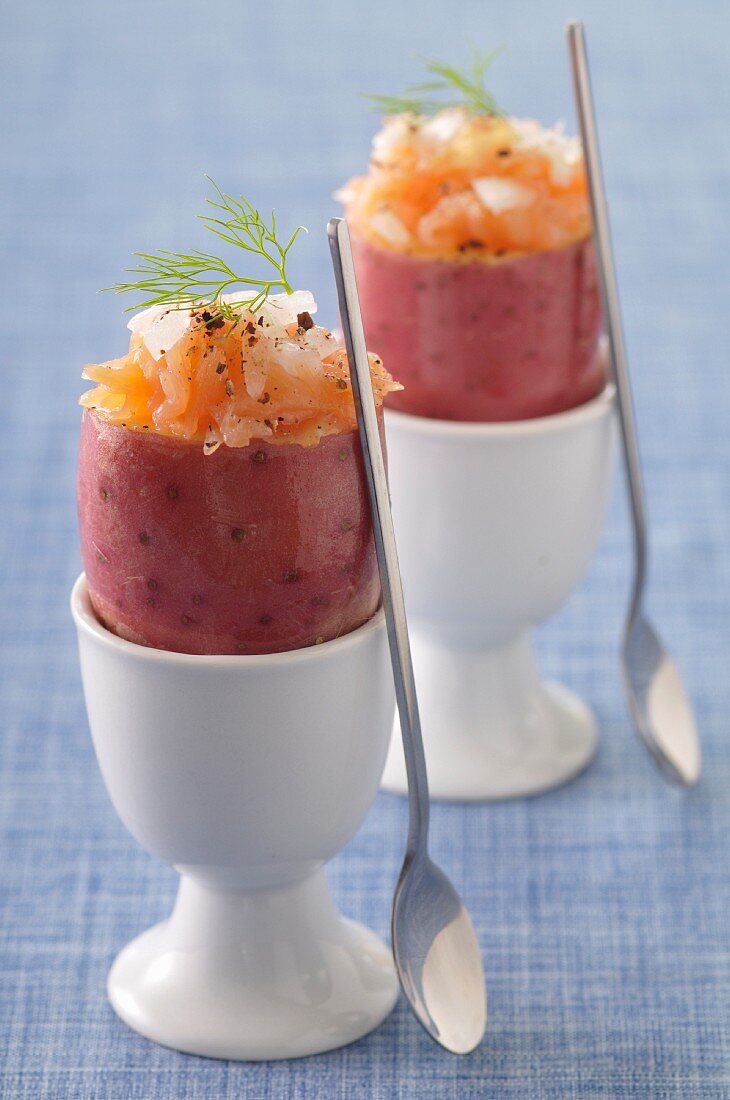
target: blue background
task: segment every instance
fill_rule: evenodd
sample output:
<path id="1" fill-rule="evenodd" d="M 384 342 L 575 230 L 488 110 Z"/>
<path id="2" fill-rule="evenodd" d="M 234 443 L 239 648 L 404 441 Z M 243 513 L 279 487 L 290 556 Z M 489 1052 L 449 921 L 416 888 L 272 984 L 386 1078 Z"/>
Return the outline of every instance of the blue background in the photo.
<path id="1" fill-rule="evenodd" d="M 724 3 L 475 2 L 333 3 L 69 2 L 3 3 L 0 35 L 1 337 L 4 400 L 0 489 L 2 700 L 0 763 L 0 1094 L 5 1097 L 271 1098 L 718 1097 L 730 1096 L 728 905 L 730 646 L 730 434 L 728 430 L 729 10 Z M 117 278 L 134 248 L 183 247 L 201 241 L 192 219 L 205 198 L 204 173 L 313 230 L 295 253 L 294 280 L 317 291 L 323 320 L 334 320 L 334 298 L 324 235 L 333 187 L 364 166 L 375 121 L 360 91 L 398 91 L 418 74 L 418 53 L 464 61 L 473 45 L 510 47 L 493 69 L 493 90 L 512 113 L 573 120 L 562 23 L 578 14 L 587 24 L 646 474 L 653 544 L 653 609 L 683 668 L 696 704 L 706 760 L 701 784 L 689 793 L 670 788 L 658 776 L 630 730 L 619 686 L 616 649 L 630 575 L 629 540 L 621 485 L 617 489 L 599 555 L 583 588 L 540 635 L 544 668 L 581 692 L 596 708 L 604 732 L 599 760 L 578 782 L 540 799 L 480 807 L 435 807 L 433 849 L 470 904 L 484 949 L 490 988 L 490 1027 L 481 1049 L 461 1061 L 432 1046 L 402 1005 L 379 1031 L 347 1050 L 299 1062 L 253 1066 L 209 1062 L 160 1049 L 126 1030 L 105 1002 L 105 973 L 118 948 L 170 909 L 176 877 L 141 852 L 117 821 L 98 776 L 86 724 L 66 596 L 79 568 L 73 490 L 81 367 L 123 352 L 127 339 L 119 300 L 95 291 Z M 404 848 L 405 806 L 382 795 L 358 837 L 329 870 L 342 909 L 386 933 L 390 897 Z"/>

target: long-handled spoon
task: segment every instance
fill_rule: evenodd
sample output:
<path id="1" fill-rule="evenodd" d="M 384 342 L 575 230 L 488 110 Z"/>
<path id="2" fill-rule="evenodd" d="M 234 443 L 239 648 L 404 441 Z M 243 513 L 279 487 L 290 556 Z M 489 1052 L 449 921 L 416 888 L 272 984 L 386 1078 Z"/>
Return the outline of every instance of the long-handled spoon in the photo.
<path id="1" fill-rule="evenodd" d="M 623 638 L 622 657 L 624 686 L 632 719 L 637 731 L 657 763 L 670 778 L 684 785 L 695 784 L 700 772 L 700 747 L 692 710 L 677 668 L 645 614 L 644 596 L 647 568 L 647 522 L 637 437 L 613 256 L 583 27 L 580 21 L 568 23 L 567 34 L 579 120 L 587 169 L 602 300 L 617 391 L 620 424 L 632 513 L 635 556 L 635 567 L 630 605 Z"/>
<path id="2" fill-rule="evenodd" d="M 343 219 L 333 218 L 327 226 L 371 506 L 374 534 L 405 755 L 409 793 L 409 825 L 406 855 L 393 900 L 392 917 L 393 952 L 401 986 L 418 1020 L 436 1041 L 453 1053 L 468 1053 L 479 1044 L 486 1026 L 486 989 L 480 950 L 469 915 L 450 881 L 428 855 L 429 793 L 403 595 L 395 543 L 388 489 L 347 224 Z"/>

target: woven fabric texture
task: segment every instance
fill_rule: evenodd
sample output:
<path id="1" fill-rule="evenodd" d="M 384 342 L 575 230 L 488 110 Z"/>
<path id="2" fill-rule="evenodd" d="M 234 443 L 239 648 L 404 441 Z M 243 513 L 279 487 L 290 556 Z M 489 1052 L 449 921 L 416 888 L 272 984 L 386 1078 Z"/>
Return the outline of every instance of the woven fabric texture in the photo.
<path id="1" fill-rule="evenodd" d="M 682 792 L 661 780 L 630 729 L 619 681 L 617 646 L 630 577 L 630 538 L 620 477 L 599 551 L 586 583 L 539 636 L 542 667 L 591 701 L 603 731 L 599 756 L 583 778 L 545 797 L 494 805 L 433 808 L 433 850 L 471 907 L 484 952 L 490 992 L 490 1026 L 481 1048 L 463 1060 L 436 1049 L 401 1004 L 377 1032 L 345 1050 L 296 1062 L 249 1065 L 218 1063 L 163 1050 L 127 1030 L 107 1004 L 104 985 L 110 961 L 128 939 L 170 911 L 176 876 L 142 852 L 116 818 L 97 771 L 86 722 L 67 595 L 79 568 L 73 494 L 81 366 L 122 353 L 126 337 L 119 300 L 94 292 L 116 278 L 134 249 L 200 244 L 192 217 L 205 199 L 204 172 L 312 231 L 293 259 L 295 282 L 318 290 L 321 318 L 334 322 L 335 300 L 324 232 L 334 187 L 363 167 L 376 121 L 358 92 L 396 91 L 417 75 L 419 53 L 459 60 L 475 45 L 509 44 L 494 70 L 494 93 L 515 114 L 574 118 L 562 23 L 575 11 L 560 0 L 486 6 L 475 1 L 305 5 L 276 0 L 266 8 L 230 1 L 4 3 L 0 44 L 0 215 L 4 429 L 0 435 L 0 620 L 2 724 L 0 731 L 0 1096 L 38 1099 L 221 1100 L 512 1098 L 527 1100 L 730 1097 L 728 903 L 730 648 L 730 455 L 727 317 L 730 153 L 728 134 L 730 9 L 713 1 L 579 4 L 588 30 L 647 486 L 652 540 L 652 610 L 691 687 L 703 741 L 704 774 L 696 790 Z M 341 909 L 387 934 L 390 898 L 402 856 L 407 813 L 401 800 L 381 795 L 359 835 L 328 870 Z"/>

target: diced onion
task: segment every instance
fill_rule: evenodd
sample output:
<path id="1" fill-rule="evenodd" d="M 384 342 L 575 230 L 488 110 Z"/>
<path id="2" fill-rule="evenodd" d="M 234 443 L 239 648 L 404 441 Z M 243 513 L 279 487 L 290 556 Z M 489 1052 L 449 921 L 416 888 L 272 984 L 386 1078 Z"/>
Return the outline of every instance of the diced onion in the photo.
<path id="1" fill-rule="evenodd" d="M 511 179 L 494 176 L 490 176 L 473 180 L 472 185 L 474 191 L 483 205 L 493 214 L 498 215 L 506 211 L 530 205 L 535 199 L 535 192 Z"/>
<path id="2" fill-rule="evenodd" d="M 284 326 L 295 323 L 299 314 L 306 312 L 313 314 L 317 312 L 317 304 L 312 294 L 308 291 L 295 291 L 290 294 L 284 293 L 269 295 L 263 304 L 255 311 L 258 318 L 263 316 L 266 323 Z M 240 290 L 237 294 L 224 295 L 222 301 L 226 303 L 241 301 L 242 293 Z"/>
<path id="3" fill-rule="evenodd" d="M 158 361 L 181 340 L 189 329 L 192 313 L 189 308 L 173 309 L 168 306 L 152 306 L 133 316 L 127 326 L 132 333 L 139 335 L 153 359 Z M 299 314 L 304 313 L 314 314 L 317 310 L 317 303 L 310 291 L 295 291 L 290 294 L 285 293 L 270 295 L 256 312 L 257 317 L 264 317 L 265 323 L 285 327 L 296 322 Z M 241 301 L 248 292 L 244 288 L 240 292 L 223 295 L 222 300 L 227 306 Z"/>
<path id="4" fill-rule="evenodd" d="M 511 123 L 519 139 L 519 143 L 523 148 L 534 149 L 540 152 L 550 160 L 550 173 L 553 182 L 559 186 L 567 186 L 572 180 L 575 168 L 581 160 L 582 150 L 580 138 L 568 136 L 564 131 L 564 122 L 559 122 L 548 130 L 532 119 L 512 119 Z"/>
<path id="5" fill-rule="evenodd" d="M 420 138 L 435 144 L 445 144 L 452 140 L 462 127 L 467 117 L 466 111 L 461 107 L 449 108 L 440 111 L 426 121 L 420 128 Z"/>
<path id="6" fill-rule="evenodd" d="M 370 220 L 372 228 L 382 237 L 391 244 L 397 247 L 408 245 L 411 239 L 409 231 L 400 219 L 389 210 L 381 210 L 372 214 Z"/>
<path id="7" fill-rule="evenodd" d="M 407 142 L 412 133 L 414 121 L 412 116 L 401 114 L 387 117 L 384 121 L 383 127 L 374 137 L 372 143 L 373 154 L 377 158 L 387 157 L 388 154 Z"/>

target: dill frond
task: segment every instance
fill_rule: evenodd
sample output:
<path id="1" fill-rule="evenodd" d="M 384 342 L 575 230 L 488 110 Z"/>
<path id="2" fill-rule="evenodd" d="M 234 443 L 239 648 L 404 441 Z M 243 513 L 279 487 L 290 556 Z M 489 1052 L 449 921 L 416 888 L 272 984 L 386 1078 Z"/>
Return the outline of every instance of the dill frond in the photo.
<path id="1" fill-rule="evenodd" d="M 375 109 L 385 114 L 411 113 L 415 115 L 430 116 L 447 107 L 465 107 L 470 113 L 502 117 L 504 113 L 497 104 L 493 96 L 485 86 L 486 73 L 504 47 L 500 48 L 489 53 L 475 54 L 470 71 L 463 72 L 435 59 L 422 59 L 426 72 L 437 78 L 408 86 L 405 96 L 365 95 Z M 435 98 L 429 93 L 441 93 L 441 98 Z"/>
<path id="2" fill-rule="evenodd" d="M 237 199 L 224 191 L 208 176 L 217 196 L 205 200 L 214 212 L 198 215 L 205 227 L 221 241 L 259 258 L 275 269 L 271 278 L 239 274 L 220 256 L 198 249 L 186 253 L 166 250 L 133 253 L 140 263 L 125 272 L 136 277 L 102 289 L 119 294 L 135 293 L 140 299 L 124 312 L 164 304 L 173 309 L 208 308 L 229 320 L 235 320 L 239 308 L 257 309 L 273 290 L 293 292 L 285 271 L 288 255 L 303 226 L 297 227 L 283 245 L 278 238 L 275 211 L 269 221 L 242 195 Z M 236 292 L 240 287 L 241 298 L 230 302 L 221 301 L 224 294 Z"/>

